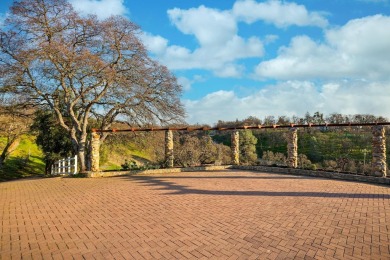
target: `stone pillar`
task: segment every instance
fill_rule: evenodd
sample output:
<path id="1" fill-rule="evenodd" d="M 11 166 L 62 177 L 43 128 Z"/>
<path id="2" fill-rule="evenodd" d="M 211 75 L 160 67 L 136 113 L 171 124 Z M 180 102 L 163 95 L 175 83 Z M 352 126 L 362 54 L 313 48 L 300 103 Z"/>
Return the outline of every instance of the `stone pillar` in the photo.
<path id="1" fill-rule="evenodd" d="M 166 167 L 171 168 L 174 166 L 174 161 L 173 146 L 174 148 L 173 141 L 173 134 L 172 130 L 167 130 L 165 133 L 165 153 Z"/>
<path id="2" fill-rule="evenodd" d="M 240 164 L 239 157 L 239 133 L 236 129 L 231 135 L 231 146 L 232 160 L 232 164 L 234 165 L 238 165 Z"/>
<path id="3" fill-rule="evenodd" d="M 373 126 L 372 131 L 373 136 L 372 143 L 372 171 L 371 175 L 378 177 L 386 177 L 387 168 L 386 157 L 386 147 L 385 130 L 384 126 Z"/>
<path id="4" fill-rule="evenodd" d="M 291 127 L 287 136 L 287 149 L 288 155 L 287 162 L 287 166 L 293 168 L 297 168 L 298 162 L 298 139 L 297 130 L 299 129 Z"/>
<path id="5" fill-rule="evenodd" d="M 100 136 L 98 133 L 94 132 L 92 132 L 91 149 L 91 171 L 93 172 L 97 172 L 99 171 L 100 155 L 99 151 L 100 149 Z"/>

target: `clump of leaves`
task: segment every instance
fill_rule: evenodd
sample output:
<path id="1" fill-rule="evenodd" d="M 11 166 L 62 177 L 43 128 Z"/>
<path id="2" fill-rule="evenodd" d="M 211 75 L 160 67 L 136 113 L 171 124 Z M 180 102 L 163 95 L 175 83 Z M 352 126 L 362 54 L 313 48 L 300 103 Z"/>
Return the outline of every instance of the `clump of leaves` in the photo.
<path id="1" fill-rule="evenodd" d="M 129 162 L 126 158 L 125 161 L 122 165 L 121 163 L 121 167 L 123 167 L 120 169 L 125 170 L 132 170 L 137 169 L 139 168 L 136 162 L 132 160 L 132 161 Z"/>

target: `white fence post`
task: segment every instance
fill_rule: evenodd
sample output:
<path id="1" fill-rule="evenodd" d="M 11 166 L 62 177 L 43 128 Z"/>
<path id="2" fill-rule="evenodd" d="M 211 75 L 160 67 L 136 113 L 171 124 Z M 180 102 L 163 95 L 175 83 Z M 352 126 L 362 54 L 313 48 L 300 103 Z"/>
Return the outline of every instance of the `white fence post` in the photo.
<path id="1" fill-rule="evenodd" d="M 52 175 L 65 174 L 73 174 L 71 175 L 77 174 L 78 168 L 77 155 L 73 157 L 64 158 L 54 162 L 51 169 L 51 173 Z"/>
<path id="2" fill-rule="evenodd" d="M 66 159 L 67 163 L 67 172 L 69 172 L 70 174 L 71 170 L 71 159 L 73 158 L 70 157 Z"/>
<path id="3" fill-rule="evenodd" d="M 78 162 L 77 155 L 75 155 L 74 160 L 74 169 L 73 174 L 76 174 L 78 169 Z"/>

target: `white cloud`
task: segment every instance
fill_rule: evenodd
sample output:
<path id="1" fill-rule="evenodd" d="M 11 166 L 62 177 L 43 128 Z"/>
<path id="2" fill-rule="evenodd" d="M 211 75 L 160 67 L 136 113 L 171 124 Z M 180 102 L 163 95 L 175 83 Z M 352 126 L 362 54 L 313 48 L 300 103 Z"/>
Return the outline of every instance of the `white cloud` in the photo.
<path id="1" fill-rule="evenodd" d="M 302 116 L 307 112 L 313 113 L 319 111 L 325 114 L 337 113 L 348 114 L 372 114 L 390 117 L 390 90 L 389 86 L 390 82 L 378 83 L 370 83 L 363 81 L 337 81 L 321 85 L 317 85 L 312 82 L 306 81 L 289 81 L 266 87 L 253 95 L 240 98 L 232 91 L 219 91 L 209 94 L 203 98 L 195 101 L 187 100 L 183 101 L 189 115 L 187 119 L 188 123 L 204 123 L 213 124 L 220 120 L 228 120 L 243 119 L 249 116 L 255 116 L 261 119 L 268 115 L 279 116 L 285 115 L 290 117 L 294 115 Z"/>
<path id="2" fill-rule="evenodd" d="M 289 46 L 280 48 L 278 57 L 261 63 L 256 67 L 255 72 L 258 78 L 272 78 L 285 80 L 292 79 L 330 79 L 349 78 L 379 80 L 386 80 L 390 78 L 390 32 L 390 17 L 379 15 L 352 20 L 340 28 L 330 29 L 325 32 L 325 43 L 318 43 L 306 36 L 298 36 L 292 39 Z"/>
<path id="3" fill-rule="evenodd" d="M 113 15 L 125 15 L 128 11 L 124 4 L 124 0 L 68 0 L 72 4 L 76 11 L 80 12 L 82 14 L 92 14 L 96 15 L 100 19 L 104 19 L 109 17 Z"/>
<path id="4" fill-rule="evenodd" d="M 187 91 L 191 89 L 192 82 L 191 81 L 191 80 L 186 77 L 178 77 L 177 79 L 178 83 L 182 86 L 184 91 Z"/>
<path id="5" fill-rule="evenodd" d="M 241 76 L 245 70 L 245 66 L 241 65 L 230 63 L 231 64 L 226 64 L 222 67 L 218 69 L 214 72 L 216 76 L 223 77 L 235 77 L 237 78 Z"/>
<path id="6" fill-rule="evenodd" d="M 322 13 L 314 12 L 309 12 L 303 5 L 299 5 L 293 2 L 287 2 L 276 0 L 267 0 L 269 1 L 259 3 L 253 0 L 242 0 L 235 3 L 232 10 L 233 14 L 240 20 L 250 23 L 258 21 L 264 21 L 275 25 L 278 27 L 287 27 L 292 25 L 301 26 L 311 26 L 326 27 L 329 23 Z"/>
<path id="7" fill-rule="evenodd" d="M 166 11 L 171 22 L 181 33 L 194 36 L 198 44 L 197 48 L 191 49 L 181 46 L 170 44 L 168 40 L 158 35 L 145 34 L 143 38 L 144 43 L 151 52 L 154 53 L 159 60 L 173 70 L 204 69 L 213 71 L 216 76 L 223 77 L 241 77 L 246 68 L 242 65 L 236 64 L 237 60 L 249 58 L 259 58 L 264 56 L 264 44 L 269 44 L 279 38 L 275 35 L 264 35 L 264 43 L 258 36 L 253 36 L 246 39 L 240 36 L 238 32 L 238 23 L 243 21 L 250 23 L 261 20 L 274 24 L 279 27 L 285 27 L 293 25 L 304 26 L 316 26 L 325 27 L 328 23 L 324 16 L 315 12 L 310 12 L 302 5 L 275 0 L 271 0 L 259 3 L 253 0 L 242 0 L 236 2 L 232 8 L 228 10 L 221 10 L 207 7 L 203 5 L 195 8 L 185 9 L 174 8 Z"/>
<path id="8" fill-rule="evenodd" d="M 147 47 L 149 51 L 150 51 L 156 54 L 157 55 L 163 55 L 166 50 L 168 46 L 168 40 L 160 36 L 155 36 L 149 33 L 145 32 L 144 31 L 141 35 L 141 39 Z"/>
<path id="9" fill-rule="evenodd" d="M 178 82 L 183 88 L 184 91 L 188 91 L 192 88 L 192 84 L 194 83 L 201 82 L 205 80 L 203 76 L 199 75 L 194 75 L 191 79 L 187 77 L 179 77 L 177 78 Z"/>
<path id="10" fill-rule="evenodd" d="M 232 36 L 236 35 L 237 31 L 237 25 L 234 19 L 228 11 L 221 11 L 216 9 L 208 8 L 202 5 L 197 8 L 193 8 L 186 10 L 176 8 L 168 10 L 168 15 L 172 23 L 182 32 L 186 34 L 190 34 L 195 36 L 199 42 L 201 46 L 205 46 L 218 47 L 231 40 Z"/>
<path id="11" fill-rule="evenodd" d="M 173 70 L 186 69 L 205 69 L 214 71 L 215 74 L 222 77 L 239 77 L 243 71 L 242 66 L 235 64 L 235 61 L 246 58 L 261 57 L 264 52 L 263 44 L 258 37 L 251 37 L 248 39 L 241 38 L 238 34 L 237 22 L 230 12 L 199 6 L 201 7 L 186 10 L 175 8 L 168 11 L 168 15 L 173 25 L 177 27 L 182 33 L 192 35 L 196 38 L 199 46 L 193 50 L 177 45 L 169 45 L 168 41 L 160 36 L 156 36 L 146 33 L 143 37 L 143 41 L 147 48 L 156 55 L 159 60 Z"/>

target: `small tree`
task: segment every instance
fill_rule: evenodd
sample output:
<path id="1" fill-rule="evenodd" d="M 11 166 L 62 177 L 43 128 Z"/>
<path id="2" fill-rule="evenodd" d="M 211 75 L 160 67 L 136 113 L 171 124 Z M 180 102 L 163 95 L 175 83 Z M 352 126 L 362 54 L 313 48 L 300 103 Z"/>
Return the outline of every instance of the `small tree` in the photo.
<path id="1" fill-rule="evenodd" d="M 270 165 L 285 166 L 286 164 L 286 157 L 283 153 L 279 153 L 277 152 L 273 153 L 272 151 L 266 151 L 263 153 L 262 160 L 267 164 L 265 165 Z"/>
<path id="2" fill-rule="evenodd" d="M 200 160 L 201 152 L 199 148 L 200 148 L 200 141 L 196 135 L 186 134 L 182 134 L 184 135 L 179 136 L 178 140 L 175 143 L 174 148 L 174 153 L 175 163 L 183 167 L 186 167 L 200 165 Z"/>
<path id="3" fill-rule="evenodd" d="M 257 139 L 250 130 L 245 130 L 240 132 L 240 161 L 245 164 L 251 164 L 255 163 L 257 159 L 256 146 L 258 140 Z"/>
<path id="4" fill-rule="evenodd" d="M 196 166 L 204 164 L 228 164 L 230 161 L 230 148 L 222 144 L 218 144 L 214 142 L 210 136 L 206 135 L 201 135 L 194 133 L 190 133 L 186 132 L 186 133 L 179 134 L 174 146 L 175 160 L 176 164 L 184 167 L 191 166 Z"/>
<path id="5" fill-rule="evenodd" d="M 72 143 L 67 131 L 58 124 L 54 115 L 50 112 L 46 111 L 38 110 L 31 128 L 33 131 L 37 133 L 37 137 L 36 142 L 41 149 L 44 153 L 44 158 L 46 166 L 45 170 L 47 175 L 50 171 L 51 167 L 53 163 L 61 158 L 66 157 L 72 155 L 73 148 Z"/>

